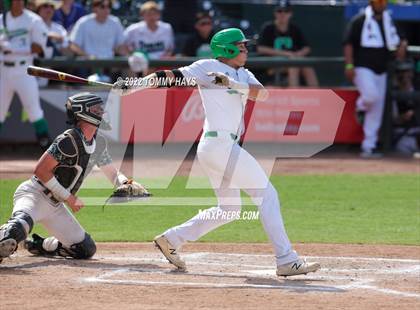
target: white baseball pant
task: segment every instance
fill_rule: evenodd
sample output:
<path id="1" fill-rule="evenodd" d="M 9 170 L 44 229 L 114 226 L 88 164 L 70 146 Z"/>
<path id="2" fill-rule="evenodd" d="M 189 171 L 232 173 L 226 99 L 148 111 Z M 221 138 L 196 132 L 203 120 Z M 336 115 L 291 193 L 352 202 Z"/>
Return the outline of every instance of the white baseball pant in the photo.
<path id="1" fill-rule="evenodd" d="M 264 228 L 274 248 L 276 259 L 278 265 L 286 264 L 295 261 L 298 257 L 297 253 L 293 250 L 285 230 L 280 210 L 280 204 L 276 190 L 269 181 L 265 173 L 257 161 L 247 151 L 242 148 L 230 137 L 230 133 L 222 133 L 218 131 L 218 137 L 202 137 L 197 150 L 198 159 L 209 178 L 218 200 L 218 206 L 203 211 L 209 215 L 213 212 L 231 211 L 236 212 L 241 211 L 240 189 L 244 190 L 258 207 L 260 212 L 260 217 Z M 164 234 L 171 244 L 177 249 L 188 241 L 194 241 L 220 226 L 232 221 L 232 218 L 217 217 L 216 219 L 205 219 L 210 218 L 200 213 L 181 225 L 168 229 Z"/>
<path id="2" fill-rule="evenodd" d="M 42 186 L 32 180 L 28 180 L 19 185 L 14 195 L 14 205 L 13 212 L 22 211 L 30 215 L 34 222 L 35 223 L 40 223 L 49 233 L 52 236 L 59 240 L 64 246 L 69 248 L 72 245 L 83 241 L 85 237 L 85 231 L 69 210 L 61 203 L 54 205 L 42 191 Z"/>
<path id="3" fill-rule="evenodd" d="M 31 76 L 26 73 L 27 65 L 19 65 L 12 67 L 8 67 L 1 64 L 0 67 L 0 124 L 5 121 L 14 93 L 17 93 L 24 108 L 28 115 L 29 119 L 32 123 L 44 117 L 44 114 L 40 104 L 40 101 L 38 85 L 35 77 Z"/>
<path id="4" fill-rule="evenodd" d="M 370 151 L 376 147 L 378 139 L 379 130 L 381 126 L 385 102 L 387 77 L 387 73 L 377 74 L 368 68 L 360 67 L 355 67 L 355 77 L 354 82 L 360 94 L 360 95 L 356 103 L 356 109 L 359 111 L 365 111 L 365 115 L 363 127 L 364 134 L 364 138 L 361 146 L 363 151 Z"/>

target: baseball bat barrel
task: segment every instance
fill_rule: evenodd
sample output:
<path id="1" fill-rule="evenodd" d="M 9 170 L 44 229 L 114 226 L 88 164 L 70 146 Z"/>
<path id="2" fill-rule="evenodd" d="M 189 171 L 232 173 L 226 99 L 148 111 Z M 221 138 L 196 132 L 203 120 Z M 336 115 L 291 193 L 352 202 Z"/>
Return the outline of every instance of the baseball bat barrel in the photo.
<path id="1" fill-rule="evenodd" d="M 95 81 L 90 81 L 87 79 L 66 73 L 60 71 L 34 66 L 29 66 L 27 69 L 27 73 L 30 75 L 44 78 L 52 80 L 60 81 L 68 83 L 77 83 L 95 86 L 101 86 L 112 87 L 113 84 L 103 82 Z"/>

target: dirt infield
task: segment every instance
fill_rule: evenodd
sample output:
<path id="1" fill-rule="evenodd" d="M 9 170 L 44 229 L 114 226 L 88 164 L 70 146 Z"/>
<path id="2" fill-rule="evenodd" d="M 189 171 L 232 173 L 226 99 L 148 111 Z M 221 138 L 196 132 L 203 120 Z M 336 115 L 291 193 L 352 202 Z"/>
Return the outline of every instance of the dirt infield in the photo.
<path id="1" fill-rule="evenodd" d="M 299 244 L 295 247 L 301 254 L 310 255 L 307 259 L 320 261 L 323 267 L 319 272 L 303 276 L 280 278 L 274 275 L 274 258 L 268 245 L 256 244 L 218 244 L 198 243 L 185 246 L 183 253 L 188 265 L 188 272 L 176 272 L 151 244 L 137 243 L 104 243 L 99 245 L 94 259 L 86 261 L 34 257 L 21 250 L 0 265 L 0 309 L 199 309 L 383 309 L 418 309 L 420 305 L 420 247 L 408 246 L 375 246 L 353 245 Z"/>
<path id="2" fill-rule="evenodd" d="M 294 175 L 315 174 L 319 175 L 332 174 L 389 174 L 412 173 L 420 173 L 420 160 L 408 158 L 393 158 L 373 159 L 363 160 L 356 156 L 350 156 L 321 157 L 305 159 L 277 159 L 273 168 L 273 173 L 279 175 Z M 23 159 L 19 160 L 7 159 L 0 160 L 0 179 L 5 179 L 26 178 L 32 175 L 37 160 Z M 147 171 L 142 170 L 142 177 L 147 177 L 160 175 L 174 164 L 172 160 L 150 159 L 143 164 L 148 167 Z M 180 175 L 187 175 L 192 164 L 192 161 L 185 161 L 181 168 Z M 259 162 L 264 166 L 269 163 L 263 159 Z"/>

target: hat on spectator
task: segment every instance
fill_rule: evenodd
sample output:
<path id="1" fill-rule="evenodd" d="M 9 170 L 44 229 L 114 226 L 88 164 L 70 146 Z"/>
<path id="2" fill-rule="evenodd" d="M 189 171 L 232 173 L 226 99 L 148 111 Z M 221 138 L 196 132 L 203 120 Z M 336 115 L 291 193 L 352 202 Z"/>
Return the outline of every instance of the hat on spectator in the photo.
<path id="1" fill-rule="evenodd" d="M 154 1 L 148 1 L 141 5 L 140 10 L 140 14 L 144 14 L 142 13 L 153 10 L 160 11 L 160 8 L 158 4 Z"/>
<path id="2" fill-rule="evenodd" d="M 112 7 L 114 1 L 112 0 L 92 0 L 91 2 L 91 6 L 94 7 L 100 6 L 101 5 L 105 3 L 103 2 L 108 2 L 109 7 Z"/>
<path id="3" fill-rule="evenodd" d="M 203 19 L 212 19 L 212 14 L 211 16 L 210 12 L 206 11 L 200 11 L 202 12 L 198 12 L 195 16 L 195 21 L 196 23 L 202 20 Z"/>
<path id="4" fill-rule="evenodd" d="M 41 7 L 44 6 L 49 5 L 54 7 L 54 9 L 57 9 L 60 5 L 59 1 L 49 0 L 36 0 L 35 4 L 36 6 L 36 11 L 38 12 Z"/>
<path id="5" fill-rule="evenodd" d="M 276 12 L 283 11 L 290 11 L 291 9 L 291 5 L 289 0 L 280 0 L 276 8 Z"/>

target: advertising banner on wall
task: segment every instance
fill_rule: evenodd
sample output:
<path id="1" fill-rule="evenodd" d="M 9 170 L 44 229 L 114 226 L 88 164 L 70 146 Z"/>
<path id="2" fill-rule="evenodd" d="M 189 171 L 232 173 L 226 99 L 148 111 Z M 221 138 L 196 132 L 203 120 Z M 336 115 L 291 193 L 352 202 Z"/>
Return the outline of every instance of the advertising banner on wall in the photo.
<path id="1" fill-rule="evenodd" d="M 245 138 L 250 142 L 300 141 L 305 142 L 330 140 L 333 134 L 335 143 L 359 143 L 362 138 L 362 130 L 354 118 L 354 104 L 358 95 L 357 91 L 344 89 L 324 90 L 308 90 L 270 89 L 270 98 L 265 102 L 256 102 L 248 101 L 244 111 L 247 126 Z M 107 117 L 113 127 L 112 131 L 104 132 L 111 140 L 124 143 L 130 142 L 145 143 L 188 142 L 197 141 L 201 135 L 204 118 L 204 109 L 197 89 L 183 88 L 157 89 L 140 91 L 121 98 L 117 95 L 106 91 L 96 91 L 107 103 Z M 40 90 L 41 103 L 50 129 L 50 136 L 54 137 L 67 128 L 64 103 L 68 97 L 78 92 L 93 90 L 85 88 L 47 89 Z M 19 98 L 15 96 L 0 136 L 0 143 L 24 143 L 36 141 L 33 128 L 19 102 Z"/>
<path id="2" fill-rule="evenodd" d="M 340 91 L 338 95 L 334 90 L 320 89 L 307 90 L 295 89 L 269 89 L 270 95 L 266 101 L 253 103 L 249 100 L 244 109 L 245 121 L 247 125 L 245 139 L 249 142 L 296 142 L 316 143 L 321 142 L 358 143 L 362 137 L 362 132 L 354 117 L 354 102 L 357 97 L 356 91 Z M 122 98 L 121 111 L 121 142 L 129 141 L 138 143 L 145 142 L 163 143 L 168 142 L 187 142 L 196 141 L 201 135 L 205 115 L 198 89 L 156 89 L 136 92 Z"/>

